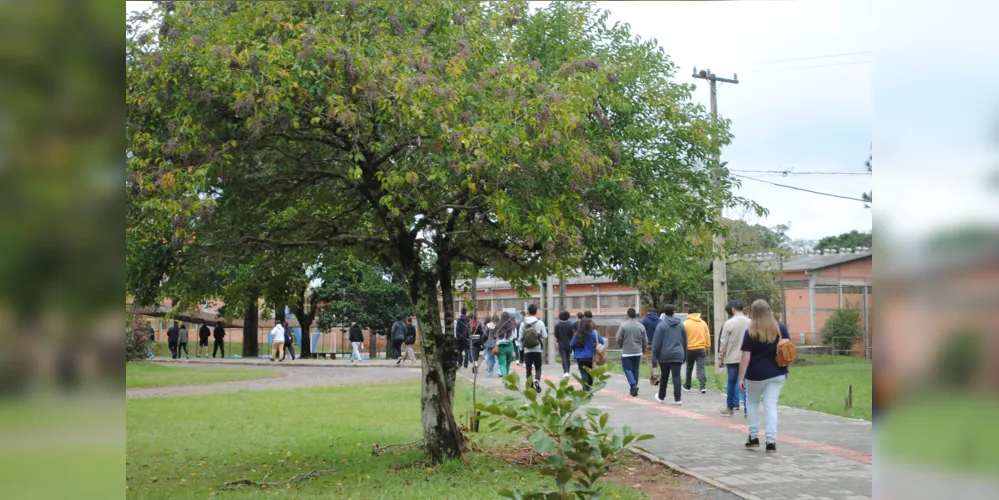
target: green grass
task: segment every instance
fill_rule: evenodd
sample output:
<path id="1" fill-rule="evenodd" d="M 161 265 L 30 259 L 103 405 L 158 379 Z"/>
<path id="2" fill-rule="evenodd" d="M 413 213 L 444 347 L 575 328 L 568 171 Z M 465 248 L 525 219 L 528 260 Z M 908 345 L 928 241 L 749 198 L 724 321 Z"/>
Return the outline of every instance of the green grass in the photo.
<path id="1" fill-rule="evenodd" d="M 172 385 L 206 384 L 211 383 L 272 377 L 276 375 L 273 371 L 251 368 L 186 367 L 168 366 L 144 362 L 131 362 L 126 364 L 126 388 L 167 386 Z"/>
<path id="2" fill-rule="evenodd" d="M 369 499 L 489 497 L 503 487 L 535 488 L 552 483 L 531 469 L 513 465 L 492 454 L 473 451 L 468 454 L 470 464 L 454 460 L 431 468 L 420 450 L 401 447 L 397 453 L 372 456 L 372 443 L 391 444 L 421 438 L 419 388 L 417 381 L 374 385 L 306 388 L 289 391 L 239 392 L 175 398 L 130 399 L 126 405 L 126 485 L 129 498 L 206 498 L 218 492 L 224 482 L 241 479 L 260 481 L 270 471 L 269 481 L 279 481 L 313 469 L 339 467 L 335 474 L 299 483 L 287 491 L 293 498 L 365 498 Z M 519 440 L 518 436 L 500 432 L 467 433 L 481 451 Z M 470 389 L 460 385 L 455 398 L 455 414 L 460 418 L 471 409 Z M 626 486 L 606 485 L 609 497 L 640 499 L 639 494 Z M 227 494 L 235 498 L 263 498 L 273 492 L 251 488 Z"/>
<path id="3" fill-rule="evenodd" d="M 878 452 L 897 461 L 933 466 L 967 474 L 980 473 L 994 477 L 999 476 L 999 432 L 993 424 L 999 421 L 999 401 L 982 395 L 929 393 L 915 400 L 901 403 L 878 422 Z"/>
<path id="4" fill-rule="evenodd" d="M 863 358 L 849 356 L 803 355 L 798 357 L 813 361 L 814 365 L 797 365 L 792 367 L 790 376 L 781 393 L 780 404 L 793 407 L 808 409 L 841 416 L 864 419 L 870 421 L 872 416 L 872 378 L 873 370 L 870 366 L 865 370 Z M 724 393 L 726 389 L 727 373 L 724 369 L 719 371 L 709 364 L 707 368 L 709 389 Z M 610 372 L 623 376 L 619 353 L 609 353 Z M 845 403 L 851 381 L 853 386 L 853 410 L 846 410 Z M 641 374 L 644 380 L 648 379 L 649 367 L 646 363 L 641 366 Z"/>
<path id="5" fill-rule="evenodd" d="M 833 357 L 828 355 L 810 356 L 803 355 L 798 357 L 814 361 L 815 365 L 796 365 L 791 368 L 789 377 L 782 390 L 779 402 L 783 405 L 817 411 L 852 418 L 858 418 L 870 421 L 872 416 L 872 380 L 873 370 L 870 366 L 865 370 L 863 358 L 844 356 Z M 715 391 L 725 392 L 727 380 L 726 370 L 717 371 L 713 367 L 708 369 L 709 376 L 709 385 L 713 382 Z M 851 382 L 853 389 L 853 403 L 851 411 L 846 409 L 845 402 Z"/>

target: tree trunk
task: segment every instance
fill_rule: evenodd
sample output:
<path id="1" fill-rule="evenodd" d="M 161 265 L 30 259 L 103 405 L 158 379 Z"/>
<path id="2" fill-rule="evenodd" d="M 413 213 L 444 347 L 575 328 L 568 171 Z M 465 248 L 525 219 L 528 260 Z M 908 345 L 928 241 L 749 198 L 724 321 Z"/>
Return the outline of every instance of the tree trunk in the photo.
<path id="1" fill-rule="evenodd" d="M 425 449 L 433 463 L 441 463 L 444 459 L 461 457 L 465 449 L 465 440 L 455 419 L 452 405 L 456 356 L 453 342 L 441 328 L 439 307 L 437 301 L 437 277 L 427 274 L 410 281 L 412 286 L 419 286 L 417 313 L 420 322 L 422 382 L 421 393 L 421 419 L 424 431 Z"/>
<path id="2" fill-rule="evenodd" d="M 299 305 L 294 307 L 293 311 L 301 327 L 302 333 L 300 347 L 300 358 L 311 358 L 311 326 L 314 320 L 316 313 L 316 304 L 310 298 L 310 309 L 309 314 L 305 312 L 304 307 L 305 299 L 303 294 L 302 300 Z"/>
<path id="3" fill-rule="evenodd" d="M 243 321 L 243 349 L 242 356 L 245 358 L 255 358 L 259 357 L 258 329 L 258 317 L 259 313 L 257 303 L 257 295 L 252 293 L 252 297 L 248 302 Z"/>

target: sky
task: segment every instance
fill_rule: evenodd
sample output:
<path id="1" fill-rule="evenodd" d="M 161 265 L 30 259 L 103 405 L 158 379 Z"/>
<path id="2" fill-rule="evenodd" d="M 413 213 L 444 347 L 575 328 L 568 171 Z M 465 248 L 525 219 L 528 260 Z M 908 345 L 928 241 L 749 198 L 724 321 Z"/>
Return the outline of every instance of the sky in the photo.
<path id="1" fill-rule="evenodd" d="M 872 176 L 864 174 L 872 140 L 873 22 L 866 2 L 825 1 L 821 2 L 598 2 L 598 6 L 611 11 L 611 20 L 629 23 L 633 33 L 645 39 L 654 38 L 678 67 L 676 81 L 697 84 L 693 99 L 709 107 L 709 89 L 706 81 L 692 78 L 693 68 L 708 69 L 720 77 L 731 78 L 737 73 L 740 84 L 721 84 L 718 88 L 718 116 L 731 120 L 732 143 L 722 150 L 722 159 L 735 174 L 856 199 L 872 188 Z M 736 194 L 756 201 L 770 211 L 764 219 L 740 212 L 727 212 L 726 216 L 766 225 L 790 224 L 789 237 L 812 240 L 853 230 L 868 231 L 872 228 L 872 213 L 862 202 L 830 197 L 780 187 L 744 178 Z M 755 171 L 789 171 L 800 172 L 849 172 L 862 175 L 786 175 Z"/>
<path id="2" fill-rule="evenodd" d="M 827 0 L 791 2 L 597 2 L 611 13 L 611 20 L 629 23 L 633 33 L 645 39 L 654 38 L 677 65 L 676 80 L 698 84 L 693 98 L 707 107 L 710 99 L 706 81 L 691 78 L 692 68 L 709 69 L 722 78 L 738 74 L 739 84 L 719 84 L 718 101 L 719 116 L 732 121 L 733 142 L 722 151 L 722 160 L 740 175 L 851 198 L 871 190 L 875 177 L 863 174 L 873 141 L 878 146 L 876 205 L 868 210 L 862 202 L 803 192 L 743 178 L 736 194 L 758 202 L 770 211 L 765 218 L 734 212 L 725 215 L 767 225 L 790 224 L 789 237 L 812 240 L 853 230 L 869 231 L 877 219 L 879 235 L 886 231 L 903 239 L 918 237 L 959 223 L 999 221 L 999 192 L 987 188 L 987 176 L 999 169 L 999 65 L 979 63 L 999 60 L 999 44 L 979 39 L 991 31 L 990 20 L 999 18 L 999 2 L 882 1 Z M 747 171 L 850 172 L 834 175 L 777 174 Z M 152 2 L 128 2 L 127 11 L 146 7 Z M 971 68 L 973 75 L 954 77 L 959 68 Z"/>

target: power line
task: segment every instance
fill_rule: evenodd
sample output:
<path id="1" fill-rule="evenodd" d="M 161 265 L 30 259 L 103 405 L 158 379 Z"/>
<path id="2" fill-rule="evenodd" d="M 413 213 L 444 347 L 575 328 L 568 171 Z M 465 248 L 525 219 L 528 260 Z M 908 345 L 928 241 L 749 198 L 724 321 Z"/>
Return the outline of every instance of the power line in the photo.
<path id="1" fill-rule="evenodd" d="M 781 184 L 769 181 L 741 175 L 732 175 L 735 177 L 752 180 L 759 182 L 770 184 L 780 187 L 796 190 L 807 192 L 820 195 L 856 201 L 865 202 L 865 200 L 859 198 L 855 198 L 839 195 L 821 192 L 798 187 Z"/>
<path id="2" fill-rule="evenodd" d="M 873 175 L 869 172 L 841 171 L 812 171 L 798 172 L 790 170 L 759 170 L 737 169 L 730 169 L 731 172 L 753 173 L 760 174 L 778 174 L 783 176 L 794 175 Z"/>
<path id="3" fill-rule="evenodd" d="M 814 65 L 779 68 L 756 70 L 743 70 L 742 73 L 760 73 L 775 72 L 796 70 L 818 68 L 864 64 L 869 64 L 874 62 L 866 59 L 861 61 L 855 61 L 840 63 Z"/>
<path id="4" fill-rule="evenodd" d="M 872 54 L 874 51 L 860 51 L 856 52 L 850 52 L 821 55 L 779 59 L 747 62 L 744 64 L 768 64 L 799 61 L 823 59 Z"/>

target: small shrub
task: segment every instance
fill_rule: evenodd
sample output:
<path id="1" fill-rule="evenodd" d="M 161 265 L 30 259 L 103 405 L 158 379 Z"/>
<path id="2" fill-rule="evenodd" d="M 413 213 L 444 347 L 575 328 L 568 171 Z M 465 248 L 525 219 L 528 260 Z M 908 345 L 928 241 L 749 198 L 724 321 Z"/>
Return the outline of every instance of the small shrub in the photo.
<path id="1" fill-rule="evenodd" d="M 590 391 L 583 391 L 570 385 L 568 379 L 561 379 L 557 385 L 545 380 L 546 388 L 541 396 L 532 387 L 522 390 L 516 372 L 504 378 L 506 388 L 519 393 L 524 397 L 507 397 L 499 404 L 477 404 L 479 411 L 495 416 L 489 419 L 489 426 L 495 429 L 504 425 L 503 416 L 516 422 L 508 428 L 512 432 L 527 430 L 533 431 L 529 438 L 533 445 L 533 450 L 538 453 L 549 453 L 540 474 L 555 478 L 556 489 L 544 489 L 527 492 L 505 488 L 498 493 L 505 498 L 526 499 L 566 500 L 570 498 L 587 499 L 599 498 L 601 489 L 596 482 L 618 462 L 620 454 L 635 443 L 654 437 L 647 434 L 635 435 L 627 425 L 623 427 L 620 434 L 607 425 L 610 415 L 596 408 L 582 408 L 592 400 L 592 395 L 606 386 L 610 376 L 605 365 L 592 369 L 593 382 Z M 581 378 L 576 374 L 575 380 L 581 384 Z"/>
<path id="2" fill-rule="evenodd" d="M 940 350 L 936 362 L 938 378 L 946 387 L 966 389 L 970 387 L 982 366 L 984 361 L 984 341 L 980 332 L 965 329 L 956 332 L 947 338 Z"/>
<path id="3" fill-rule="evenodd" d="M 139 316 L 133 314 L 131 308 L 126 308 L 126 327 L 125 331 L 126 341 L 126 362 L 143 360 L 148 358 L 154 342 L 147 336 Z"/>
<path id="4" fill-rule="evenodd" d="M 823 340 L 826 345 L 832 346 L 835 350 L 834 354 L 852 350 L 854 345 L 863 337 L 864 331 L 861 325 L 862 316 L 859 310 L 850 308 L 848 303 L 847 308 L 838 310 L 829 317 L 822 329 L 823 336 Z"/>

